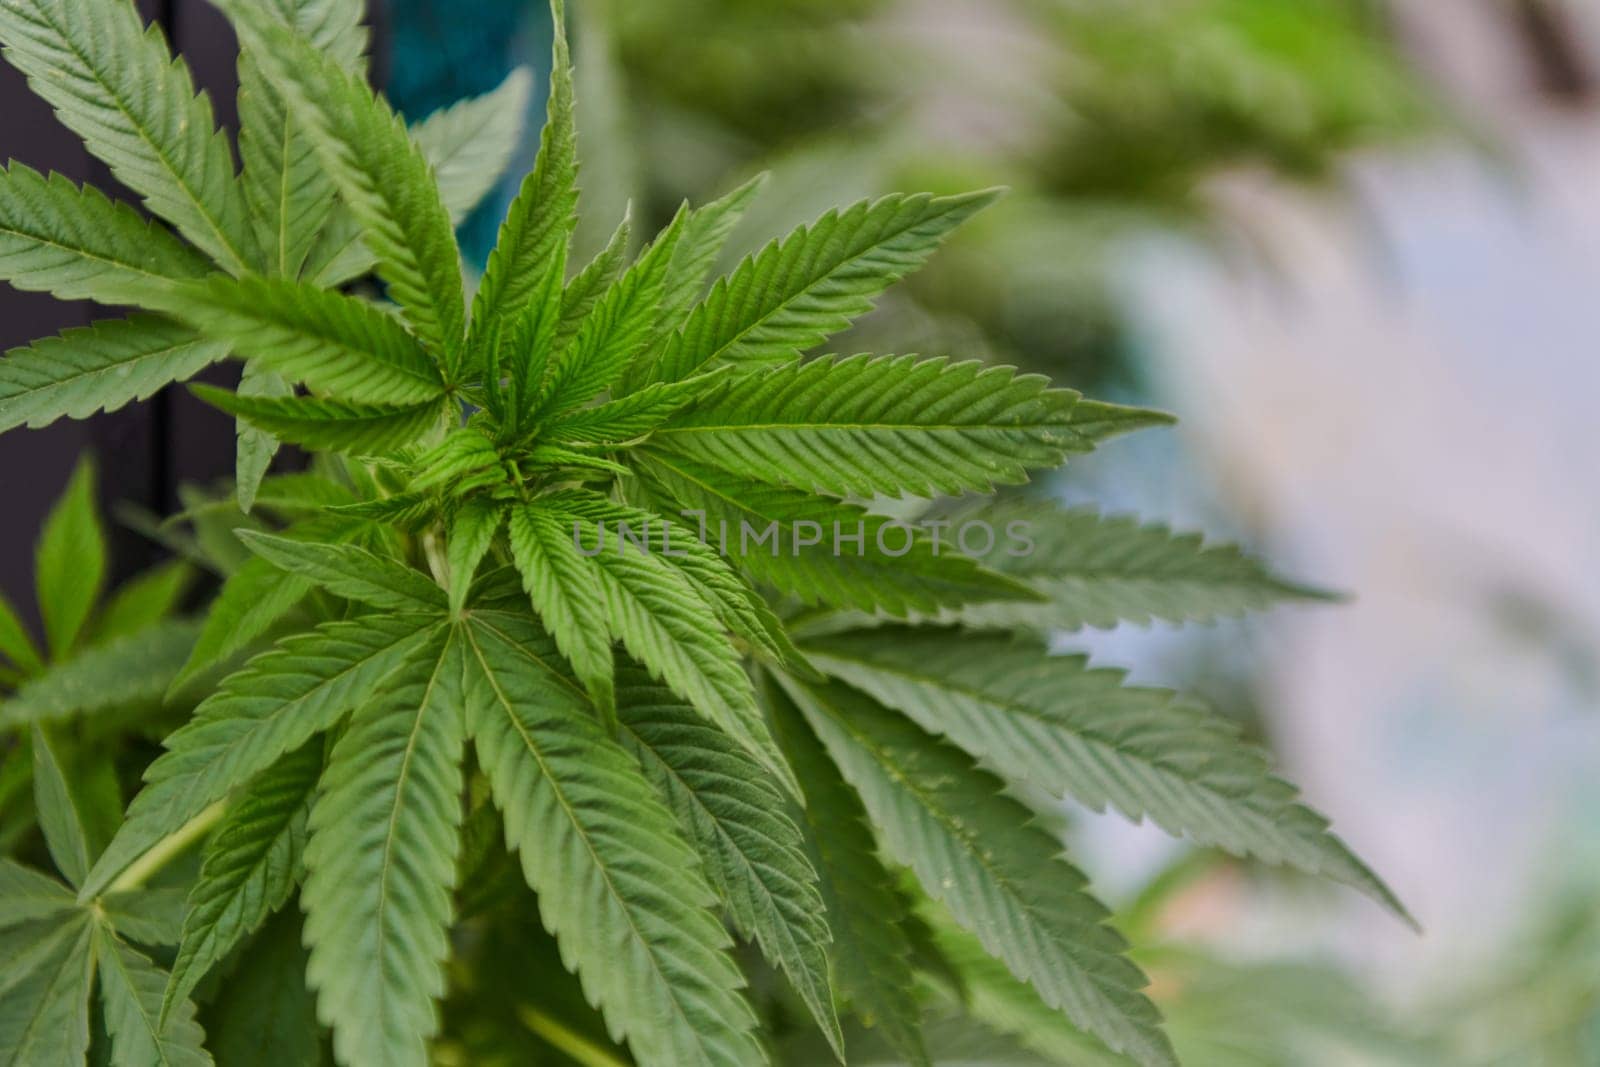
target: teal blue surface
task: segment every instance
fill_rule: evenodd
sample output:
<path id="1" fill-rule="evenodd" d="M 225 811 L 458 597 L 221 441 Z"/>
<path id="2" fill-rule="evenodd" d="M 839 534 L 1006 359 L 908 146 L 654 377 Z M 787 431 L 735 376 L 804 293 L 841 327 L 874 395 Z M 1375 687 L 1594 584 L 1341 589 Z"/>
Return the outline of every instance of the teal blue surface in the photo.
<path id="1" fill-rule="evenodd" d="M 551 28 L 546 5 L 533 0 L 388 0 L 391 40 L 390 67 L 386 92 L 393 105 L 410 119 L 419 118 L 462 98 L 493 90 L 514 66 L 525 63 L 534 68 L 536 89 L 531 101 L 529 121 L 518 157 L 498 187 L 457 229 L 466 262 L 481 269 L 521 173 L 531 166 L 544 105 Z"/>

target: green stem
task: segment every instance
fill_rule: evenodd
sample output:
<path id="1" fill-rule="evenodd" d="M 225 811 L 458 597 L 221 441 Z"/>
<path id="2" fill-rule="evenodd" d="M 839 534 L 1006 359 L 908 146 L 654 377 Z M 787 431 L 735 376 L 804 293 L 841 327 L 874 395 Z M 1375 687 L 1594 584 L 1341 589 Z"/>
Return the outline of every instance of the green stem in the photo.
<path id="1" fill-rule="evenodd" d="M 159 841 L 128 867 L 106 888 L 108 894 L 142 887 L 146 881 L 211 829 L 226 811 L 226 801 L 216 801 L 176 831 Z"/>
<path id="2" fill-rule="evenodd" d="M 627 1067 L 626 1063 L 612 1053 L 529 1005 L 522 1005 L 517 1008 L 518 1016 L 526 1027 L 547 1043 L 584 1067 Z"/>

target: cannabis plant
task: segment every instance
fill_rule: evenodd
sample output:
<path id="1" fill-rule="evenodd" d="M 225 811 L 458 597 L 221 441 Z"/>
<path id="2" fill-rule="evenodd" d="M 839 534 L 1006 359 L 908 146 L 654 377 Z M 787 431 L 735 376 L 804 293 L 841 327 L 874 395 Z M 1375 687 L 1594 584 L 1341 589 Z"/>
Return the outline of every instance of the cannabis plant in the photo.
<path id="1" fill-rule="evenodd" d="M 548 1059 L 664 1065 L 810 1062 L 809 1029 L 842 1060 L 884 1042 L 899 1060 L 926 1063 L 927 974 L 958 991 L 981 975 L 970 1016 L 1003 1032 L 1049 1016 L 1097 1056 L 1149 1065 L 1175 1062 L 1142 973 L 1044 821 L 1058 797 L 1121 811 L 1209 845 L 1329 876 L 1401 910 L 1387 890 L 1229 727 L 1193 702 L 1051 652 L 1038 634 L 1059 627 L 1205 618 L 1311 595 L 1239 553 L 1152 525 L 987 495 L 1166 416 L 1092 400 L 1012 369 L 906 355 L 810 356 L 994 195 L 895 195 L 828 213 L 707 284 L 711 261 L 760 183 L 677 215 L 633 256 L 627 219 L 591 263 L 568 264 L 578 199 L 572 85 L 560 5 L 541 148 L 469 300 L 452 229 L 509 156 L 526 78 L 410 128 L 367 88 L 356 0 L 225 0 L 241 44 L 239 171 L 185 69 L 124 0 L 2 0 L 4 54 L 154 216 L 14 163 L 0 181 L 0 270 L 15 285 L 142 310 L 11 352 L 0 365 L 0 423 L 33 425 L 119 406 L 230 355 L 245 362 L 241 387 L 194 391 L 241 422 L 236 504 L 196 499 L 189 521 L 236 515 L 236 563 L 209 610 L 177 685 L 252 651 L 169 736 L 109 844 L 94 848 L 64 796 L 65 775 L 40 775 L 41 831 L 60 876 L 0 860 L 0 934 L 7 942 L 0 1040 L 10 1062 L 210 1063 L 203 1023 L 260 1036 L 212 1048 L 223 1062 L 317 1063 L 327 1029 L 337 1061 L 358 1067 Z M 181 927 L 119 922 L 113 903 L 169 883 L 188 887 Z M 314 454 L 309 472 L 266 476 L 278 441 Z M 70 673 L 77 685 L 131 685 L 138 668 Z M 381 300 L 338 288 L 374 272 Z"/>

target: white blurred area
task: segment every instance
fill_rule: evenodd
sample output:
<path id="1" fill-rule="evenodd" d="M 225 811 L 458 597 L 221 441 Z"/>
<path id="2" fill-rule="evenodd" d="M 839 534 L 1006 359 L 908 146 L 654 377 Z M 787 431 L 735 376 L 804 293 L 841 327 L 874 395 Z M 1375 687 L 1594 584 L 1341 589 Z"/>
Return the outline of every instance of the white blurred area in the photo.
<path id="1" fill-rule="evenodd" d="M 1165 406 L 1182 414 L 1181 440 L 1198 473 L 1290 571 L 1356 594 L 1343 608 L 1281 611 L 1257 625 L 1264 645 L 1261 700 L 1288 773 L 1410 905 L 1428 932 L 1419 939 L 1373 907 L 1346 894 L 1338 923 L 1317 922 L 1316 939 L 1381 976 L 1399 997 L 1418 996 L 1504 948 L 1525 915 L 1567 882 L 1600 883 L 1600 438 L 1600 116 L 1592 87 L 1563 77 L 1600 69 L 1600 5 L 1575 4 L 1556 25 L 1578 68 L 1551 71 L 1548 43 L 1500 2 L 1413 0 L 1400 10 L 1409 44 L 1448 89 L 1450 103 L 1482 127 L 1504 159 L 1458 146 L 1352 161 L 1355 202 L 1332 203 L 1242 174 L 1220 183 L 1215 193 L 1267 252 L 1263 261 L 1231 260 L 1177 241 L 1143 242 L 1130 254 L 1122 292 Z M 1231 938 L 1241 918 L 1279 948 L 1305 930 L 1253 895 L 1221 901 Z M 1091 832 L 1099 851 L 1149 859 L 1145 834 L 1098 823 Z M 1115 637 L 1107 658 L 1138 657 L 1141 639 Z"/>

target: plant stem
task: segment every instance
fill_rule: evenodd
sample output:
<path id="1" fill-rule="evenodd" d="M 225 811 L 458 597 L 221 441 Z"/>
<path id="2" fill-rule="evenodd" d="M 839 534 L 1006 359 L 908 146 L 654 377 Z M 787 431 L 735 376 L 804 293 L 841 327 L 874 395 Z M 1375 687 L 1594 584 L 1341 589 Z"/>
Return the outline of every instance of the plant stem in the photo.
<path id="1" fill-rule="evenodd" d="M 522 1005 L 517 1008 L 518 1016 L 526 1027 L 547 1043 L 584 1067 L 626 1067 L 626 1063 L 605 1049 L 529 1005 Z"/>
<path id="2" fill-rule="evenodd" d="M 226 810 L 226 801 L 216 801 L 176 831 L 159 841 L 128 867 L 108 886 L 106 892 L 110 893 L 140 888 L 151 877 L 207 832 L 219 820 Z"/>

